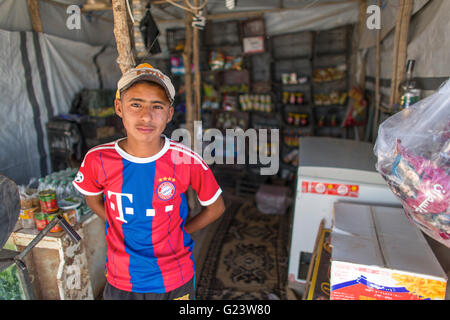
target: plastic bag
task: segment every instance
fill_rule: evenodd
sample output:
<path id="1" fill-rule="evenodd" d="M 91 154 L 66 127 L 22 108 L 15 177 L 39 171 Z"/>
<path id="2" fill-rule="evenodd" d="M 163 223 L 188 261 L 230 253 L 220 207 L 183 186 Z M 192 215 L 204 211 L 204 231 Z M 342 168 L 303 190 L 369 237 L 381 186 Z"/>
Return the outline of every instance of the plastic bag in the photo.
<path id="1" fill-rule="evenodd" d="M 376 168 L 386 181 L 393 192 L 401 202 L 407 217 L 425 233 L 450 248 L 450 106 L 450 81 L 446 81 L 437 92 L 385 120 L 380 126 L 374 152 L 378 159 Z"/>

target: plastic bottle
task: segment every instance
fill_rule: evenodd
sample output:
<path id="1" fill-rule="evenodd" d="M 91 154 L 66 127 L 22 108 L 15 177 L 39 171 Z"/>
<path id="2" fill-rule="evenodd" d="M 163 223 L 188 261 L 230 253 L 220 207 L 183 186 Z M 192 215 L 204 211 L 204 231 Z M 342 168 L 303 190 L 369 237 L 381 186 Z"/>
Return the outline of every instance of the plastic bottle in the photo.
<path id="1" fill-rule="evenodd" d="M 58 200 L 62 200 L 63 199 L 66 197 L 66 184 L 67 184 L 65 180 L 61 180 L 61 182 L 57 185 L 56 192 L 56 196 Z"/>
<path id="2" fill-rule="evenodd" d="M 72 183 L 72 181 L 68 181 L 68 182 L 66 186 L 66 197 L 74 197 L 78 196 L 77 192 Z"/>
<path id="3" fill-rule="evenodd" d="M 39 183 L 37 191 L 38 189 L 38 193 L 44 190 L 45 190 L 45 178 L 39 178 Z"/>

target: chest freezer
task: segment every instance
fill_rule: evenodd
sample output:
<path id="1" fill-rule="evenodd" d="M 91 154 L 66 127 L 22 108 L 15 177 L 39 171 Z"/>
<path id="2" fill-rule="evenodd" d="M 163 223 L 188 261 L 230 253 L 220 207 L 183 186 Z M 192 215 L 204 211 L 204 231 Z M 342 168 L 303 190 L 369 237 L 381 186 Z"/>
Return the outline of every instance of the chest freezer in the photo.
<path id="1" fill-rule="evenodd" d="M 324 220 L 324 228 L 331 228 L 333 208 L 335 202 L 340 201 L 395 207 L 402 207 L 399 202 L 375 168 L 376 158 L 373 153 L 373 144 L 351 140 L 322 137 L 306 137 L 300 138 L 299 149 L 299 165 L 297 171 L 297 181 L 291 238 L 291 244 L 289 257 L 288 282 L 290 287 L 301 292 L 306 283 L 307 274 L 317 235 L 321 221 Z"/>

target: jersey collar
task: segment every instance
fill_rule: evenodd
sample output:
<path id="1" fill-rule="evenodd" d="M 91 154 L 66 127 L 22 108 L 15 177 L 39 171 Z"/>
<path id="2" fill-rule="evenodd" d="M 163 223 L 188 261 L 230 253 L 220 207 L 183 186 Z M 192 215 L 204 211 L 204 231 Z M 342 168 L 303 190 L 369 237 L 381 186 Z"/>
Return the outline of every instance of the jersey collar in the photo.
<path id="1" fill-rule="evenodd" d="M 165 154 L 168 149 L 169 149 L 170 143 L 169 139 L 164 135 L 161 135 L 165 140 L 163 148 L 156 154 L 150 157 L 148 157 L 142 158 L 133 156 L 124 151 L 119 145 L 118 143 L 127 138 L 121 138 L 117 140 L 116 141 L 114 146 L 116 151 L 124 158 L 129 161 L 131 162 L 138 163 L 147 163 L 155 161 Z"/>

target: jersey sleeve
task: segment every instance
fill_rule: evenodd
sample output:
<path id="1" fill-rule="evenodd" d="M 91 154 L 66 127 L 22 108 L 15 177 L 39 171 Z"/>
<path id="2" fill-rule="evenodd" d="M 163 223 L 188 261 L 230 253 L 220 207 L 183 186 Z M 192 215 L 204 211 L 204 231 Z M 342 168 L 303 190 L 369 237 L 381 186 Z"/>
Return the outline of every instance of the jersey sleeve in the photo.
<path id="1" fill-rule="evenodd" d="M 77 190 L 84 195 L 90 196 L 102 194 L 104 188 L 98 183 L 97 176 L 97 167 L 95 159 L 95 153 L 88 153 L 85 157 L 75 178 L 72 183 Z"/>
<path id="2" fill-rule="evenodd" d="M 222 190 L 218 184 L 211 170 L 203 160 L 201 161 L 195 161 L 191 166 L 191 170 L 190 174 L 191 180 L 191 186 L 197 193 L 199 201 L 202 206 L 207 206 L 215 202 L 222 192 Z"/>

